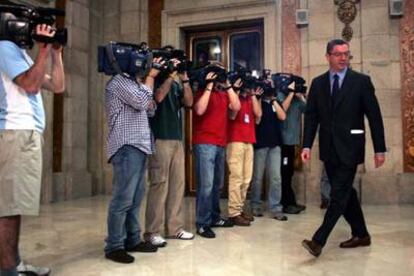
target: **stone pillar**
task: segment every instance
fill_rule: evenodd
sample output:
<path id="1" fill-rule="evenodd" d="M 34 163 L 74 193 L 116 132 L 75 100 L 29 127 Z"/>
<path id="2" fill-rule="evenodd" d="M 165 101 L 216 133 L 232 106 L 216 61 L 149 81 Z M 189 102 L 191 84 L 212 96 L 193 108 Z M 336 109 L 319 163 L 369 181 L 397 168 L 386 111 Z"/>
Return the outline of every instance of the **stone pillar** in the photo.
<path id="1" fill-rule="evenodd" d="M 88 143 L 87 145 L 88 125 L 88 90 L 89 68 L 89 0 L 68 0 L 66 10 L 66 26 L 68 29 L 68 44 L 64 52 L 64 59 L 66 74 L 66 91 L 64 101 L 64 106 L 62 164 L 62 172 L 54 174 L 54 200 L 58 201 L 89 196 L 91 195 L 91 176 L 87 169 L 87 161 Z"/>
<path id="2" fill-rule="evenodd" d="M 282 72 L 291 73 L 298 75 L 302 75 L 301 52 L 301 33 L 298 26 L 296 26 L 296 9 L 299 8 L 299 4 L 297 0 L 283 0 L 282 3 L 282 53 Z M 304 173 L 300 171 L 295 172 L 292 185 L 296 193 L 297 202 L 306 203 L 306 187 L 304 179 Z M 299 156 L 295 156 L 295 161 L 299 161 L 299 167 L 303 167 Z"/>
<path id="3" fill-rule="evenodd" d="M 88 170 L 90 171 L 92 178 L 92 193 L 93 195 L 105 193 L 104 177 L 105 157 L 105 140 L 104 129 L 106 125 L 105 122 L 104 95 L 104 76 L 96 71 L 98 62 L 97 57 L 97 47 L 104 44 L 104 39 L 103 41 L 105 18 L 104 17 L 104 5 L 102 5 L 101 1 L 90 1 L 89 6 L 90 11 L 89 56 L 89 77 L 88 110 Z"/>
<path id="4" fill-rule="evenodd" d="M 376 95 L 380 105 L 384 123 L 387 149 L 386 160 L 385 165 L 376 170 L 374 163 L 374 152 L 369 130 L 367 126 L 366 143 L 365 173 L 362 176 L 362 201 L 369 203 L 399 203 L 400 190 L 397 186 L 398 178 L 398 173 L 402 173 L 402 162 L 401 158 L 402 140 L 401 99 L 400 65 L 399 42 L 399 19 L 390 19 L 388 11 L 388 0 L 365 0 L 360 3 L 361 11 L 361 70 L 370 76 L 376 90 Z"/>
<path id="5" fill-rule="evenodd" d="M 414 1 L 406 1 L 404 8 L 404 16 L 401 21 L 400 33 L 401 61 L 402 98 L 403 140 L 403 153 L 404 171 L 414 173 Z"/>

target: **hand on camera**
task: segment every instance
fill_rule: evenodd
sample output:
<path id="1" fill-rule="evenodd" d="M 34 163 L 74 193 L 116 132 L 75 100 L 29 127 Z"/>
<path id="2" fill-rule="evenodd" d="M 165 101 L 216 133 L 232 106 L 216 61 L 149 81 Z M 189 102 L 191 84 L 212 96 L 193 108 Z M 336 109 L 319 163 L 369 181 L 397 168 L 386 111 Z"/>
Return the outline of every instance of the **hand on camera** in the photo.
<path id="1" fill-rule="evenodd" d="M 178 75 L 181 81 L 189 81 L 189 79 L 188 75 L 186 71 L 185 71 L 181 73 L 178 73 Z"/>
<path id="2" fill-rule="evenodd" d="M 54 36 L 56 32 L 52 26 L 44 24 L 38 24 L 40 25 L 36 25 L 35 34 L 39 36 L 48 37 L 52 37 Z M 46 43 L 37 41 L 37 42 L 41 49 L 42 48 L 46 48 L 46 46 L 49 50 L 51 48 L 51 44 Z"/>
<path id="3" fill-rule="evenodd" d="M 240 78 L 236 80 L 233 85 L 234 90 L 240 90 L 243 84 L 243 82 Z"/>
<path id="4" fill-rule="evenodd" d="M 217 78 L 217 74 L 213 72 L 209 72 L 206 77 L 206 81 L 209 83 L 210 82 L 215 82 L 213 81 Z"/>
<path id="5" fill-rule="evenodd" d="M 214 80 L 218 77 L 216 76 L 218 75 L 213 72 L 209 72 L 206 77 L 206 84 L 207 82 L 206 90 L 207 90 L 211 91 L 213 87 L 214 83 Z"/>
<path id="6" fill-rule="evenodd" d="M 252 95 L 257 96 L 255 97 L 260 98 L 264 92 L 263 88 L 259 87 L 255 88 L 257 89 L 251 89 L 251 91 Z"/>
<path id="7" fill-rule="evenodd" d="M 152 77 L 156 77 L 160 72 L 162 67 L 165 62 L 162 58 L 163 57 L 157 57 L 159 58 L 154 58 L 152 63 L 152 67 L 149 73 L 149 76 Z"/>

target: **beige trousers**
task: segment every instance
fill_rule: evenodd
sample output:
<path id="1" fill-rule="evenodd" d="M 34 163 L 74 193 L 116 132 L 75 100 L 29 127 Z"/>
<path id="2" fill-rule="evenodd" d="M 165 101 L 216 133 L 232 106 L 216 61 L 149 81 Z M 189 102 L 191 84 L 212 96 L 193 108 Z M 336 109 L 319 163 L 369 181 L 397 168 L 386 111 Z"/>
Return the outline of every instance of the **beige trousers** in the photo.
<path id="1" fill-rule="evenodd" d="M 237 142 L 232 142 L 227 145 L 227 152 L 226 157 L 229 168 L 229 188 L 228 209 L 229 217 L 234 217 L 239 215 L 242 213 L 251 179 L 253 170 L 253 158 L 254 154 L 253 145 L 249 143 Z"/>
<path id="2" fill-rule="evenodd" d="M 0 130 L 0 217 L 20 215 L 38 215 L 40 199 L 42 174 L 42 149 L 43 139 L 42 134 L 34 130 Z"/>
<path id="3" fill-rule="evenodd" d="M 154 234 L 161 234 L 165 225 L 165 236 L 173 236 L 179 233 L 183 228 L 182 207 L 185 187 L 184 158 L 183 142 L 176 140 L 163 140 L 157 139 L 155 143 L 156 153 L 149 157 L 149 179 L 150 183 L 147 197 L 146 220 L 146 231 L 145 235 Z"/>

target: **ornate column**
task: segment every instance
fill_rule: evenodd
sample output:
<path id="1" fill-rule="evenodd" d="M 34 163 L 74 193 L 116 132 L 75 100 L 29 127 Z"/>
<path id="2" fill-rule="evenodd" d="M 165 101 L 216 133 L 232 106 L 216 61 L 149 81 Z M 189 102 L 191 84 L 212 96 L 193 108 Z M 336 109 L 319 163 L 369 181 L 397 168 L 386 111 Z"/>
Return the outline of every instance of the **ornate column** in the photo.
<path id="1" fill-rule="evenodd" d="M 297 74 L 301 74 L 301 43 L 300 32 L 296 26 L 295 15 L 297 7 L 297 0 L 283 0 L 282 5 L 282 54 L 282 68 L 283 72 Z"/>
<path id="2" fill-rule="evenodd" d="M 402 109 L 403 131 L 403 149 L 404 171 L 407 172 L 414 172 L 414 1 L 405 1 L 404 14 L 403 18 L 401 19 L 400 32 L 401 61 L 402 99 Z"/>

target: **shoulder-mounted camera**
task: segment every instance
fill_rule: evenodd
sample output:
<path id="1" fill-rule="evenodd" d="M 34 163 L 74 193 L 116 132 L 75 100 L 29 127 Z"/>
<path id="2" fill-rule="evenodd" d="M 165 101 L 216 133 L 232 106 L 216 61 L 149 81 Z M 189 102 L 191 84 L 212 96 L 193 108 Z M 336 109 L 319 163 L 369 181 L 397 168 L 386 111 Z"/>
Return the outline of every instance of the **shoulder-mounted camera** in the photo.
<path id="1" fill-rule="evenodd" d="M 64 16 L 65 12 L 62 10 L 51 8 L 27 6 L 23 5 L 0 5 L 0 40 L 8 40 L 13 42 L 21 48 L 32 48 L 35 40 L 36 41 L 47 43 L 56 43 L 62 45 L 66 45 L 67 41 L 67 28 L 55 29 L 55 35 L 52 37 L 48 37 L 36 35 L 35 30 L 36 26 L 40 24 L 44 24 L 52 26 L 55 22 L 56 16 Z"/>

